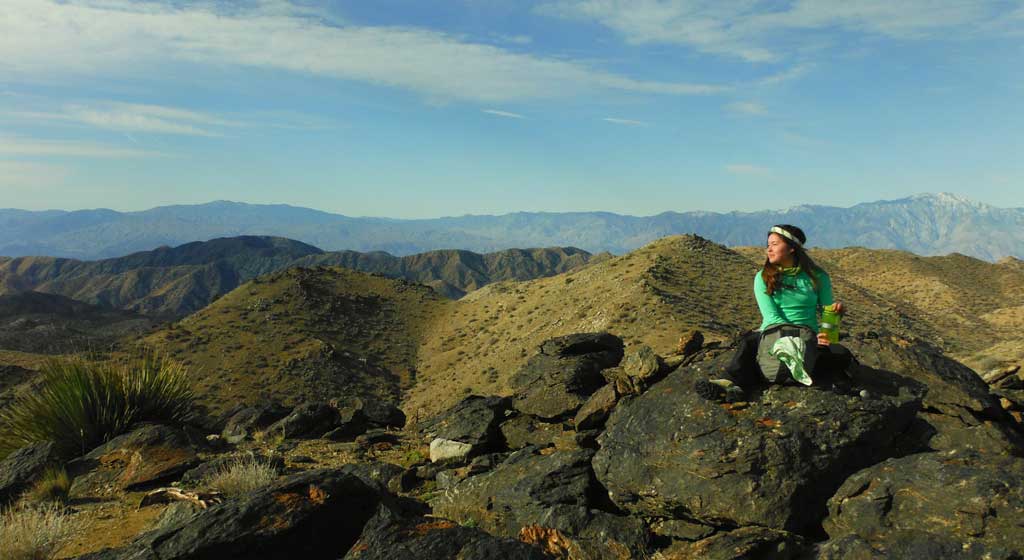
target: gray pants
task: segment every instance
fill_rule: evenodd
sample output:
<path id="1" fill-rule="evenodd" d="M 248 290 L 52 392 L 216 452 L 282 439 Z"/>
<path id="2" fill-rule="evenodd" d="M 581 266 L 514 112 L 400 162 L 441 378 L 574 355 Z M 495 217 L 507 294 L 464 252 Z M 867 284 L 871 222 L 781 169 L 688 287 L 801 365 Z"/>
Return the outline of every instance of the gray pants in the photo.
<path id="1" fill-rule="evenodd" d="M 772 347 L 778 339 L 787 336 L 795 336 L 801 338 L 804 342 L 806 347 L 804 359 L 804 367 L 807 372 L 812 372 L 818 355 L 817 334 L 807 326 L 790 324 L 780 324 L 770 326 L 761 333 L 758 346 L 757 361 L 763 375 L 771 383 L 784 383 L 792 379 L 791 373 L 788 367 L 769 353 Z"/>

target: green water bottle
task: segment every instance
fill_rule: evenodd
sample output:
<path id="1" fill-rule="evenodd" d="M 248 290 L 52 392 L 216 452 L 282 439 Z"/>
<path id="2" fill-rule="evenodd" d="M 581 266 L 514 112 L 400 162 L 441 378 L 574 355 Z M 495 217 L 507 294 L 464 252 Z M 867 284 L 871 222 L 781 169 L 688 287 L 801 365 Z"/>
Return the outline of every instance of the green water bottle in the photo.
<path id="1" fill-rule="evenodd" d="M 826 334 L 830 343 L 837 343 L 839 339 L 840 315 L 835 311 L 833 303 L 823 307 L 820 325 L 820 332 Z"/>

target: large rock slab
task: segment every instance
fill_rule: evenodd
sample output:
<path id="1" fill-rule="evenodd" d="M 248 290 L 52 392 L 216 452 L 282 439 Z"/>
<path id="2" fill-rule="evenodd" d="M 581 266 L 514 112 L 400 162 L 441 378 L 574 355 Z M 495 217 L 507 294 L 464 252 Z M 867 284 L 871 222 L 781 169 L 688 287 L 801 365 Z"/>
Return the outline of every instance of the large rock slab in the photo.
<path id="1" fill-rule="evenodd" d="M 967 560 L 1018 560 L 1021 556 L 1011 553 L 990 550 L 980 543 L 965 544 L 955 539 L 939 534 L 906 530 L 895 530 L 879 536 L 870 542 L 855 535 L 849 535 L 828 541 L 819 545 L 816 556 L 817 560 L 894 560 L 917 559 Z"/>
<path id="2" fill-rule="evenodd" d="M 971 450 L 994 454 L 1024 455 L 1024 439 L 1016 422 L 1000 405 L 998 398 L 990 392 L 990 387 L 973 370 L 945 355 L 935 346 L 920 340 L 908 340 L 889 334 L 884 333 L 876 335 L 856 337 L 844 342 L 861 364 L 860 373 L 865 377 L 875 376 L 877 371 L 889 371 L 917 382 L 923 390 L 923 409 L 919 417 L 929 429 L 922 431 L 924 445 L 936 450 Z"/>
<path id="3" fill-rule="evenodd" d="M 685 519 L 723 528 L 752 525 L 797 532 L 812 531 L 824 514 L 826 501 L 850 473 L 892 455 L 894 442 L 910 426 L 921 399 L 896 376 L 879 373 L 881 377 L 863 382 L 873 396 L 867 399 L 812 387 L 774 386 L 755 392 L 750 403 L 722 404 L 707 402 L 693 392 L 693 383 L 703 374 L 695 365 L 677 370 L 639 396 L 619 403 L 609 419 L 593 462 L 594 471 L 616 505 L 636 515 Z"/>
<path id="4" fill-rule="evenodd" d="M 599 486 L 595 484 L 590 466 L 593 450 L 556 451 L 552 448 L 529 447 L 514 453 L 493 470 L 466 479 L 447 490 L 431 503 L 435 514 L 460 522 L 469 522 L 492 534 L 514 538 L 526 527 L 535 525 L 556 530 L 581 543 L 587 550 L 603 550 L 604 557 L 617 558 L 625 551 L 627 557 L 643 555 L 647 547 L 648 531 L 640 520 L 616 515 L 597 508 L 601 506 L 611 507 Z"/>
<path id="5" fill-rule="evenodd" d="M 493 536 L 479 529 L 462 526 L 451 521 L 435 517 L 401 516 L 382 506 L 368 523 L 359 539 L 346 554 L 345 560 L 391 560 L 400 558 L 404 560 L 490 560 L 495 559 L 520 560 L 544 560 L 549 558 L 538 548 L 516 540 Z"/>
<path id="6" fill-rule="evenodd" d="M 46 441 L 32 444 L 12 452 L 0 463 L 0 507 L 6 506 L 12 502 L 34 482 L 44 472 L 47 467 L 58 463 L 59 458 L 55 450 L 53 442 Z"/>
<path id="7" fill-rule="evenodd" d="M 106 550 L 80 557 L 84 560 L 207 560 L 263 558 L 291 558 L 336 559 L 346 553 L 362 532 L 364 526 L 381 504 L 390 505 L 392 499 L 348 471 L 324 469 L 304 472 L 281 480 L 249 496 L 221 503 L 182 519 L 179 524 L 160 528 L 144 534 L 123 548 Z"/>
<path id="8" fill-rule="evenodd" d="M 516 396 L 515 408 L 524 413 L 547 419 L 556 419 L 566 417 L 578 410 L 591 394 L 606 383 L 600 371 L 619 364 L 623 356 L 623 344 L 621 339 L 608 333 L 581 333 L 550 339 L 542 344 L 539 353 L 533 356 L 512 376 L 511 385 Z"/>
<path id="9" fill-rule="evenodd" d="M 847 479 L 828 503 L 829 514 L 822 525 L 834 540 L 853 534 L 872 545 L 894 541 L 893 536 L 900 532 L 928 533 L 939 539 L 953 539 L 963 551 L 974 545 L 976 550 L 985 550 L 995 556 L 1010 554 L 1024 555 L 1024 459 L 1002 458 L 972 453 L 938 452 L 890 459 L 855 474 Z"/>
<path id="10" fill-rule="evenodd" d="M 83 457 L 69 463 L 68 470 L 75 478 L 70 491 L 73 497 L 109 493 L 112 489 L 135 490 L 173 480 L 199 463 L 199 458 L 186 433 L 178 429 L 156 424 L 143 424 L 130 432 L 117 437 L 91 451 Z"/>

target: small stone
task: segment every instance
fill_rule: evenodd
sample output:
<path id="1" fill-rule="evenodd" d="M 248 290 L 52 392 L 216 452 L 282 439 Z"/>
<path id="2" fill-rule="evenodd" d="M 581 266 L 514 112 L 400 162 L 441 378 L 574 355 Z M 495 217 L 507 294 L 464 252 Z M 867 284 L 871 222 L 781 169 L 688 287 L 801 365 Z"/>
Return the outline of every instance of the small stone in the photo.
<path id="1" fill-rule="evenodd" d="M 450 461 L 457 461 L 464 460 L 471 451 L 473 446 L 469 444 L 441 438 L 435 438 L 430 444 L 430 456 L 431 462 Z"/>
<path id="2" fill-rule="evenodd" d="M 867 399 L 871 396 L 870 392 L 865 389 L 866 390 L 862 390 L 859 392 L 859 396 L 863 399 Z"/>

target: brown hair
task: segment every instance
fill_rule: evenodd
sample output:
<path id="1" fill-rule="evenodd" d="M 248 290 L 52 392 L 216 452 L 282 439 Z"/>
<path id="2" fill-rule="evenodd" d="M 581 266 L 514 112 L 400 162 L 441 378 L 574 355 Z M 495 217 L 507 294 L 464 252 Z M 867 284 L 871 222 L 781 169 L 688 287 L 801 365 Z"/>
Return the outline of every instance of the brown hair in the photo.
<path id="1" fill-rule="evenodd" d="M 809 275 L 815 290 L 819 288 L 818 273 L 821 269 L 801 246 L 806 242 L 806 236 L 801 228 L 787 224 L 782 224 L 774 226 L 782 229 L 791 234 L 799 241 L 800 245 L 794 244 L 784 236 L 779 236 L 785 244 L 794 250 L 794 263 Z M 762 278 L 767 287 L 767 294 L 772 295 L 779 287 L 779 277 L 781 273 L 779 267 L 772 265 L 766 256 L 762 271 Z"/>

